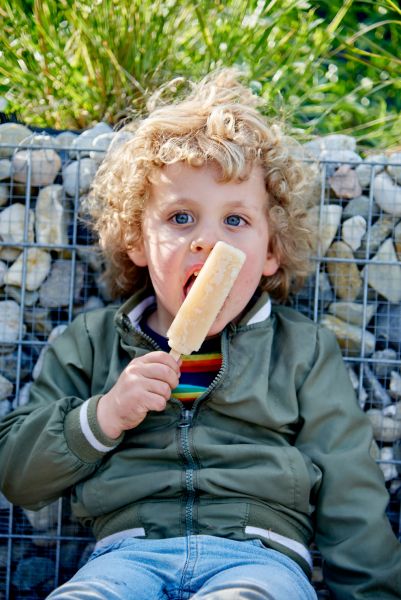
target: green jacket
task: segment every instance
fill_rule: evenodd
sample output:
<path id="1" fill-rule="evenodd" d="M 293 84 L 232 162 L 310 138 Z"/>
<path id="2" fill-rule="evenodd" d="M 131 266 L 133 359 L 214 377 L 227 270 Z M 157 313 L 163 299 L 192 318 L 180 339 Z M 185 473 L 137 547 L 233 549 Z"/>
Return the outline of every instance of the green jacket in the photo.
<path id="1" fill-rule="evenodd" d="M 108 391 L 131 359 L 155 349 L 155 343 L 139 331 L 135 323 L 148 301 L 140 294 L 118 309 L 111 307 L 80 315 L 47 351 L 41 374 L 32 387 L 30 403 L 7 416 L 0 427 L 0 484 L 5 495 L 15 504 L 36 509 L 69 492 L 74 514 L 85 524 L 91 526 L 98 539 L 129 528 L 150 538 L 178 537 L 189 533 L 221 536 L 241 540 L 258 537 L 267 545 L 292 557 L 309 573 L 305 548 L 314 539 L 325 561 L 325 579 L 336 600 L 390 600 L 401 599 L 401 546 L 394 536 L 385 513 L 388 497 L 381 472 L 369 454 L 372 438 L 370 423 L 358 406 L 334 336 L 290 308 L 273 306 L 265 294 L 238 324 L 230 324 L 221 335 L 223 367 L 210 387 L 189 412 L 179 401 L 172 399 L 164 412 L 151 412 L 137 428 L 124 433 L 117 442 L 104 436 L 95 420 L 98 397 Z"/>

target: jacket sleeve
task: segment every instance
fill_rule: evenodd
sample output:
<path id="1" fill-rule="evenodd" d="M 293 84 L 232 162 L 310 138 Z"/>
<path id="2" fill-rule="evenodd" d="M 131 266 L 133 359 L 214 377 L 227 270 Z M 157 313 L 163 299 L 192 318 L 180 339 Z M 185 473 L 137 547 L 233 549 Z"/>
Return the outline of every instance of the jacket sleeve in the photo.
<path id="1" fill-rule="evenodd" d="M 358 405 L 334 335 L 324 328 L 318 327 L 316 359 L 299 392 L 300 410 L 303 424 L 296 445 L 309 457 L 322 475 L 320 487 L 315 499 L 315 513 L 316 543 L 322 555 L 325 580 L 335 600 L 396 600 L 401 598 L 401 545 L 395 537 L 385 512 L 389 499 L 381 471 L 371 456 L 372 430 L 369 420 Z"/>
<path id="2" fill-rule="evenodd" d="M 35 510 L 57 499 L 69 488 L 95 471 L 103 457 L 118 444 L 120 440 L 111 440 L 101 432 L 96 419 L 96 407 L 100 396 L 91 396 L 91 379 L 93 368 L 94 352 L 86 325 L 85 315 L 77 318 L 46 352 L 41 373 L 32 385 L 29 403 L 6 416 L 0 424 L 0 489 L 12 503 Z"/>

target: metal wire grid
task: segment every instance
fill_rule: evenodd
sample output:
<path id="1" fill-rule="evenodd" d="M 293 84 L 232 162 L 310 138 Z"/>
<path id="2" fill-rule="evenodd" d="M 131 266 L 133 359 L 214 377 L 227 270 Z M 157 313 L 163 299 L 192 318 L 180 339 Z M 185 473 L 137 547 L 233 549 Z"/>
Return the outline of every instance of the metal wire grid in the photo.
<path id="1" fill-rule="evenodd" d="M 22 255 L 22 283 L 19 291 L 18 334 L 11 345 L 9 339 L 0 339 L 0 373 L 13 381 L 13 392 L 0 405 L 11 410 L 24 401 L 40 351 L 46 347 L 51 328 L 69 323 L 79 310 L 84 310 L 89 299 L 103 295 L 105 304 L 108 299 L 98 284 L 100 272 L 96 267 L 91 236 L 79 220 L 81 203 L 78 184 L 73 197 L 63 193 L 62 202 L 68 236 L 67 244 L 38 243 L 30 237 L 29 211 L 35 207 L 38 189 L 32 186 L 32 169 L 31 152 L 37 148 L 29 145 L 25 184 L 18 184 L 12 178 L 6 183 L 9 187 L 8 201 L 0 208 L 0 212 L 15 203 L 21 203 L 25 207 L 22 241 L 0 240 L 0 261 L 3 250 L 17 249 Z M 388 237 L 393 237 L 399 218 L 386 216 L 375 203 L 372 190 L 376 164 L 372 164 L 366 215 L 367 226 L 360 251 L 349 257 L 328 255 L 318 245 L 314 259 L 314 272 L 303 289 L 291 301 L 295 307 L 317 322 L 332 311 L 341 296 L 346 297 L 341 291 L 354 284 L 346 270 L 350 265 L 356 265 L 360 278 L 360 288 L 353 302 L 359 305 L 359 336 L 357 345 L 345 335 L 341 342 L 344 358 L 348 365 L 358 399 L 364 410 L 381 410 L 397 404 L 401 397 L 389 395 L 393 373 L 399 374 L 401 343 L 401 305 L 393 304 L 368 284 L 368 267 L 374 263 L 388 269 L 400 268 L 400 260 L 391 256 L 373 260 L 375 249 L 372 243 L 373 226 L 384 216 L 387 220 Z M 34 600 L 46 597 L 49 591 L 71 576 L 85 560 L 94 544 L 90 533 L 73 520 L 66 500 L 61 500 L 36 514 L 12 506 L 0 497 L 0 600 L 29 598 Z M 56 261 L 67 263 L 69 272 L 67 302 L 62 306 L 52 306 L 45 310 L 26 287 L 28 264 L 28 251 L 31 247 L 50 252 L 53 266 Z M 393 471 L 386 484 L 391 492 L 388 514 L 395 533 L 401 538 L 400 508 L 401 462 L 399 452 L 396 458 L 377 454 L 379 464 L 393 466 Z M 330 189 L 329 176 L 333 169 L 331 163 L 320 163 L 319 234 L 321 238 L 325 207 L 332 204 L 345 209 L 350 200 L 335 197 Z M 314 552 L 316 568 L 315 585 L 321 598 L 328 597 L 319 573 L 320 557 Z M 0 286 L 0 301 L 16 299 L 16 290 L 9 286 Z M 400 448 L 399 438 L 392 445 L 377 432 L 378 446 L 382 448 Z M 64 165 L 70 160 L 69 149 L 58 149 Z M 86 150 L 75 151 L 79 173 Z M 331 243 L 341 240 L 340 225 Z M 378 314 L 382 322 L 388 317 L 389 324 L 387 330 L 380 325 Z M 331 268 L 337 264 L 345 270 L 345 274 Z M 375 340 L 374 353 L 371 346 L 372 335 Z M 60 174 L 54 183 L 63 183 Z M 392 322 L 389 315 L 396 310 Z"/>

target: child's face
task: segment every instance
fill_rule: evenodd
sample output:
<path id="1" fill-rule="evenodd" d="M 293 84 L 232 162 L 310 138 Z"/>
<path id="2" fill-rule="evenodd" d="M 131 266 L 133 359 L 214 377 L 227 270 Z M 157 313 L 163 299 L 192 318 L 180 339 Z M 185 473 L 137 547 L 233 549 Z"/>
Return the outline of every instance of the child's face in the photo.
<path id="1" fill-rule="evenodd" d="M 160 170 L 152 187 L 151 197 L 145 208 L 143 222 L 143 244 L 128 253 L 132 261 L 139 266 L 147 266 L 157 299 L 157 311 L 149 318 L 149 324 L 156 332 L 165 335 L 188 291 L 188 282 L 193 273 L 200 270 L 217 241 L 222 240 L 244 251 L 246 255 L 246 260 L 231 292 L 208 335 L 216 335 L 231 321 L 240 315 L 253 295 L 263 275 L 272 275 L 278 270 L 278 261 L 269 251 L 269 231 L 266 212 L 267 196 L 261 167 L 253 167 L 248 180 L 241 182 L 218 183 L 216 166 L 194 168 L 182 163 L 175 163 Z"/>

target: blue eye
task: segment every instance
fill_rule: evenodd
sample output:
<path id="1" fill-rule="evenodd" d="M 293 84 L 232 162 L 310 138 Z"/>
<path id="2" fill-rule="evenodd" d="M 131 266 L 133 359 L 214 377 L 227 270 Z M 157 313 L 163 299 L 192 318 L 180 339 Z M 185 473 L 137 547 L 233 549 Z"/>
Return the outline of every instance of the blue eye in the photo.
<path id="1" fill-rule="evenodd" d="M 240 225 L 244 220 L 238 215 L 228 215 L 230 216 L 226 217 L 225 222 L 230 226 L 234 226 L 236 227 Z"/>
<path id="2" fill-rule="evenodd" d="M 180 212 L 173 215 L 172 220 L 175 224 L 183 225 L 188 224 L 193 222 L 193 217 L 189 214 L 184 212 Z"/>

